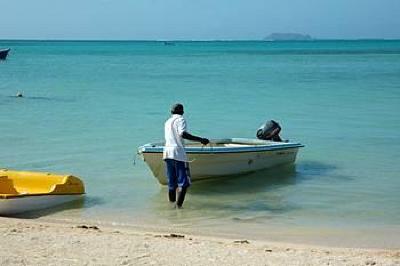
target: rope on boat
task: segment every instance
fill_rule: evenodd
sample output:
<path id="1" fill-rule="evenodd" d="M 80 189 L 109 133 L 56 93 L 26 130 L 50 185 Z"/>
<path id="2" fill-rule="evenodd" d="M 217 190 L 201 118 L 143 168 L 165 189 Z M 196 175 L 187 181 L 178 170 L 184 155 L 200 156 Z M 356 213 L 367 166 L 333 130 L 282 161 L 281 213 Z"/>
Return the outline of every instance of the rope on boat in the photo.
<path id="1" fill-rule="evenodd" d="M 210 150 L 212 153 L 213 149 L 213 146 L 211 142 L 210 141 L 208 145 L 210 146 Z M 196 158 L 195 158 L 192 160 L 188 161 L 188 163 L 192 163 L 192 162 L 196 161 Z M 204 149 L 207 145 L 202 145 L 201 150 L 202 152 Z"/>
<path id="2" fill-rule="evenodd" d="M 134 155 L 133 161 L 133 165 L 136 166 L 136 162 L 137 156 L 138 155 L 140 154 L 138 150 Z"/>

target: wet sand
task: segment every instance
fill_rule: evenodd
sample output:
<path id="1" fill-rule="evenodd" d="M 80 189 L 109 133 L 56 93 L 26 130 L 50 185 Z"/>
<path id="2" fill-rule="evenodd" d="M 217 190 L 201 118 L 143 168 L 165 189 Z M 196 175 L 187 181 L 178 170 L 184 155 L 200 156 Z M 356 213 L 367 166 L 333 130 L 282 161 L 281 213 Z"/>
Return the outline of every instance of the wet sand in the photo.
<path id="1" fill-rule="evenodd" d="M 210 237 L 177 233 L 172 231 L 166 232 L 156 232 L 134 228 L 72 222 L 68 223 L 52 222 L 39 219 L 28 219 L 0 218 L 0 231 L 2 238 L 0 252 L 0 265 L 400 265 L 400 249 L 371 249 L 337 248 L 296 244 L 280 243 L 247 239 L 237 239 Z"/>

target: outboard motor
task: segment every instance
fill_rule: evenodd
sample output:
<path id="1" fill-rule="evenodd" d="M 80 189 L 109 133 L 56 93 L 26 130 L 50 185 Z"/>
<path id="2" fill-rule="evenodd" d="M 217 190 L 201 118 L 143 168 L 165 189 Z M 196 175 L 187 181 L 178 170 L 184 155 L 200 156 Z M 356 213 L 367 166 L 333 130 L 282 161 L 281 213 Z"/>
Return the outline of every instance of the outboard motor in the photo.
<path id="1" fill-rule="evenodd" d="M 265 140 L 270 140 L 278 142 L 282 142 L 282 140 L 279 135 L 279 134 L 281 130 L 280 124 L 273 120 L 270 120 L 261 125 L 261 127 L 257 130 L 257 134 L 256 135 L 258 139 Z"/>

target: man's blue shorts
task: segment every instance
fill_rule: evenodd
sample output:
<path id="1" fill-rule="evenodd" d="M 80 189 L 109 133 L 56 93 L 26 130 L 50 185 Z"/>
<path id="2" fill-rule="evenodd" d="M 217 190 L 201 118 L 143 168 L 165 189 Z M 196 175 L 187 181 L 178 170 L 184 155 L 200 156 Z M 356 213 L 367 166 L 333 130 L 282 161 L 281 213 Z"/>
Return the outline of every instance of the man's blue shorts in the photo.
<path id="1" fill-rule="evenodd" d="M 169 190 L 174 190 L 178 187 L 180 187 L 184 188 L 189 187 L 191 183 L 190 176 L 189 166 L 187 162 L 184 162 L 171 159 L 165 159 Z"/>

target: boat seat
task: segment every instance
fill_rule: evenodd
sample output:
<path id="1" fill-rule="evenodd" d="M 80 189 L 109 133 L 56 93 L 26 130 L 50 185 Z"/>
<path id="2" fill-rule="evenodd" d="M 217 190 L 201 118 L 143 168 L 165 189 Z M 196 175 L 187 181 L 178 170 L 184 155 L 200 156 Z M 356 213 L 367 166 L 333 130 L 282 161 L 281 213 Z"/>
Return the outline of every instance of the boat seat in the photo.
<path id="1" fill-rule="evenodd" d="M 0 170 L 0 196 L 5 197 L 9 196 L 55 194 L 84 194 L 84 186 L 81 180 L 76 177 L 69 175 L 57 175 L 49 173 L 26 172 L 18 171 Z"/>
<path id="2" fill-rule="evenodd" d="M 12 180 L 8 179 L 8 176 L 2 175 L 0 177 L 0 194 L 18 194 L 18 193 L 14 187 L 13 184 Z"/>
<path id="3" fill-rule="evenodd" d="M 225 147 L 248 147 L 253 145 L 240 144 L 234 143 L 233 143 L 227 143 L 229 144 L 224 144 Z"/>

